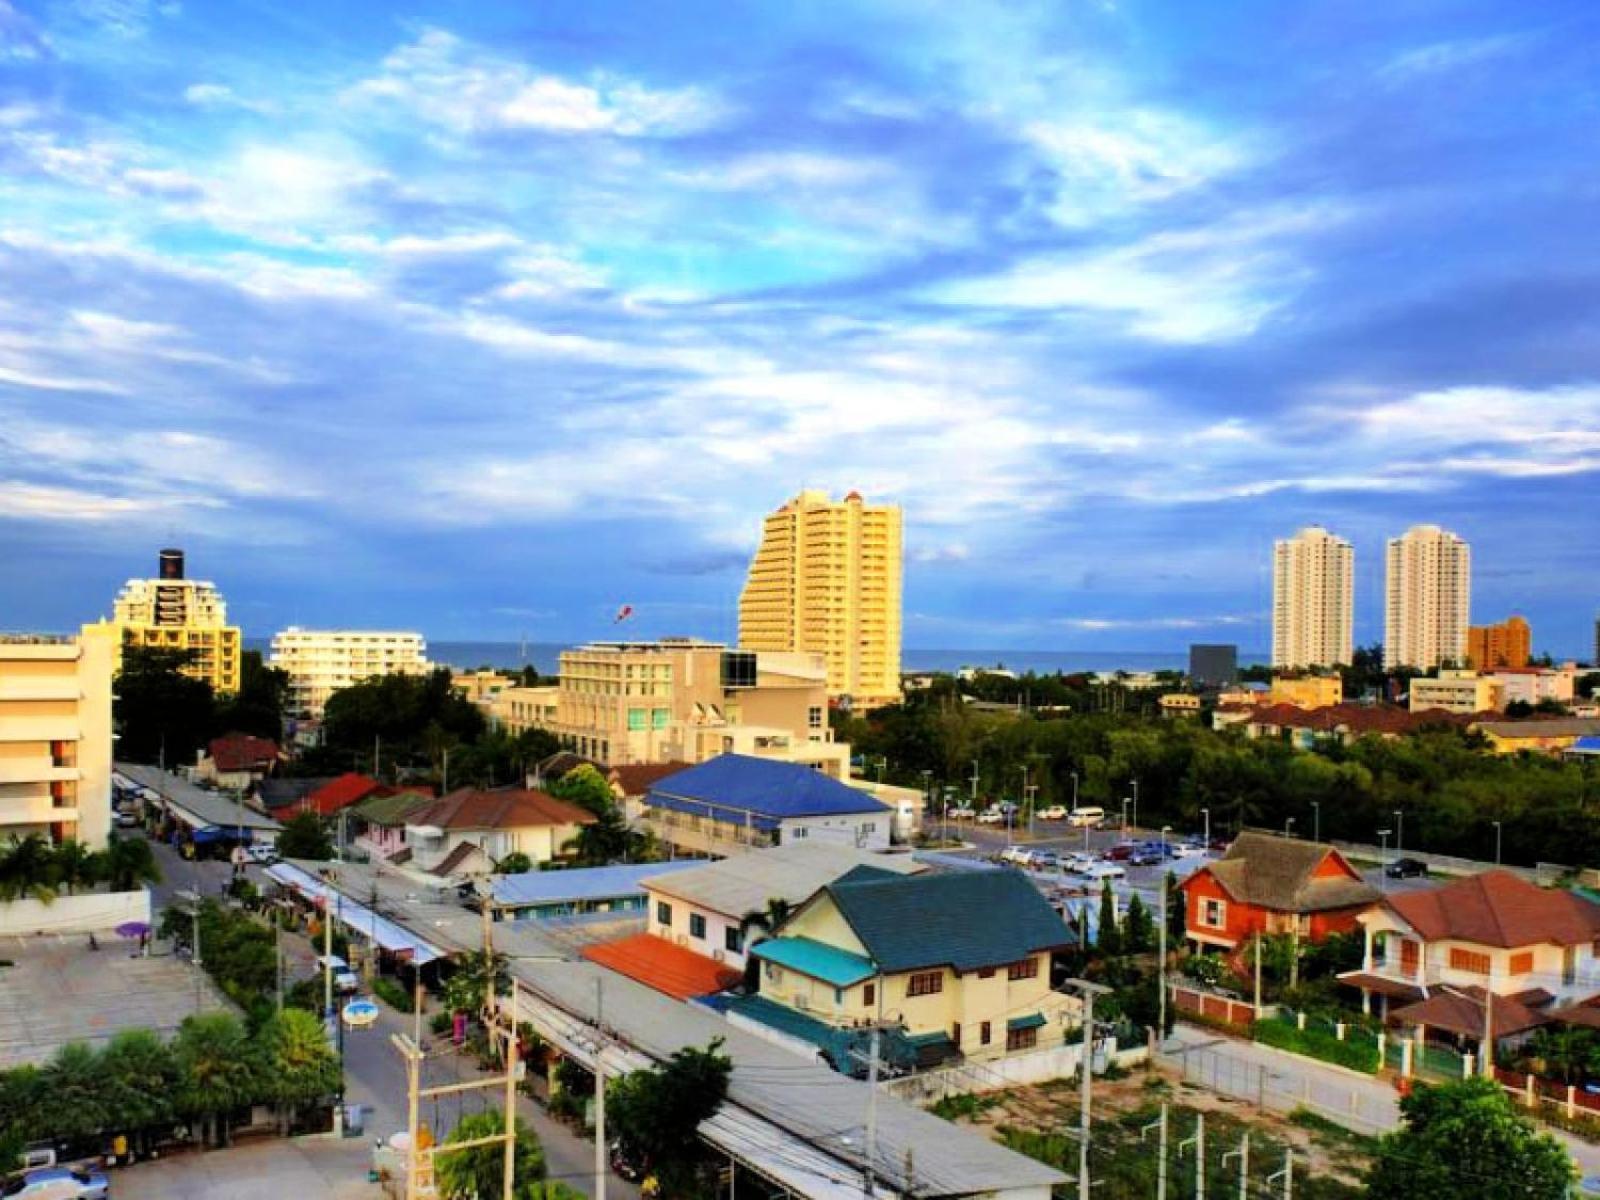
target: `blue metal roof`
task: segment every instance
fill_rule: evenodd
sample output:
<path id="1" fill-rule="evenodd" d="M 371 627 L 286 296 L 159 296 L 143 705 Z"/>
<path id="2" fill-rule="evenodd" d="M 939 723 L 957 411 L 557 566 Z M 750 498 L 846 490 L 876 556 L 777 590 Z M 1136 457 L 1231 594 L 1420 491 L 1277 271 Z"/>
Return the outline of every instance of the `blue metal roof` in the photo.
<path id="1" fill-rule="evenodd" d="M 1569 752 L 1583 754 L 1600 754 L 1600 736 L 1584 736 L 1576 739 L 1574 743 L 1569 747 Z"/>
<path id="2" fill-rule="evenodd" d="M 872 962 L 863 956 L 806 937 L 782 937 L 761 941 L 750 950 L 757 957 L 837 987 L 848 987 L 874 976 L 876 972 Z"/>
<path id="3" fill-rule="evenodd" d="M 891 811 L 885 804 L 808 766 L 746 755 L 725 754 L 660 780 L 649 792 L 647 805 L 739 823 L 747 819 L 754 827 L 770 832 L 784 819 L 853 814 L 885 814 Z"/>
<path id="4" fill-rule="evenodd" d="M 509 907 L 599 900 L 644 895 L 641 880 L 705 866 L 704 860 L 682 860 L 673 862 L 614 865 L 602 867 L 529 872 L 495 877 L 492 886 L 493 899 L 497 905 Z"/>

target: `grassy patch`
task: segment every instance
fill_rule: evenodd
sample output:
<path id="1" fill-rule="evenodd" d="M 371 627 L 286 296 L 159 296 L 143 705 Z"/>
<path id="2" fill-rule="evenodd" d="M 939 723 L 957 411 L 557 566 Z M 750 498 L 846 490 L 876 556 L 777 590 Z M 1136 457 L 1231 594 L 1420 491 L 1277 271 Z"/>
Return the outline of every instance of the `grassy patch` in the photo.
<path id="1" fill-rule="evenodd" d="M 999 1095 L 989 1094 L 980 1095 L 967 1093 L 949 1096 L 941 1099 L 929 1107 L 927 1111 L 946 1120 L 972 1119 L 1002 1104 L 1002 1099 Z"/>

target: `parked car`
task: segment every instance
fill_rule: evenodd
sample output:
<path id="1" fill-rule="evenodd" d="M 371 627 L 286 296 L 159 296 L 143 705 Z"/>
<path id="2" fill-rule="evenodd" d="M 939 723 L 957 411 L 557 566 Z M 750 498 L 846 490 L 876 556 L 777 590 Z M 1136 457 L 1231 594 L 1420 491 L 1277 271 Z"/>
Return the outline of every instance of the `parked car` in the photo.
<path id="1" fill-rule="evenodd" d="M 1402 857 L 1388 864 L 1385 868 L 1384 873 L 1391 878 L 1426 877 L 1429 873 L 1429 867 L 1425 862 L 1411 857 Z"/>
<path id="2" fill-rule="evenodd" d="M 1096 806 L 1087 806 L 1073 809 L 1068 815 L 1069 824 L 1076 828 L 1097 828 L 1105 822 L 1105 812 L 1103 808 Z"/>
<path id="3" fill-rule="evenodd" d="M 1172 844 L 1170 849 L 1174 858 L 1185 858 L 1205 855 L 1208 851 L 1202 843 L 1186 841 Z"/>
<path id="4" fill-rule="evenodd" d="M 1136 844 L 1123 842 L 1114 845 L 1101 856 L 1103 861 L 1112 862 L 1125 862 L 1131 859 L 1137 848 Z"/>
<path id="5" fill-rule="evenodd" d="M 115 825 L 119 828 L 137 828 L 141 822 L 136 812 L 129 811 L 119 811 L 114 818 Z"/>
<path id="6" fill-rule="evenodd" d="M 1031 863 L 1033 852 L 1030 848 L 1019 845 L 1005 847 L 999 856 L 1000 861 L 1020 866 L 1026 866 Z"/>
<path id="7" fill-rule="evenodd" d="M 102 1172 L 62 1167 L 47 1167 L 24 1172 L 0 1188 L 0 1197 L 10 1200 L 106 1200 L 109 1195 L 109 1181 Z"/>
<path id="8" fill-rule="evenodd" d="M 1047 849 L 1033 849 L 1030 853 L 1029 866 L 1035 870 L 1054 870 L 1059 866 L 1059 856 L 1054 851 Z"/>
<path id="9" fill-rule="evenodd" d="M 1081 872 L 1083 868 L 1090 866 L 1100 861 L 1095 855 L 1080 851 L 1068 854 L 1060 860 L 1060 865 L 1069 872 Z"/>
<path id="10" fill-rule="evenodd" d="M 1077 873 L 1091 879 L 1096 880 L 1125 878 L 1126 870 L 1120 863 L 1112 862 L 1096 862 L 1087 865 L 1081 869 Z"/>
<path id="11" fill-rule="evenodd" d="M 950 808 L 947 813 L 948 818 L 960 821 L 973 819 L 976 815 L 975 809 L 968 805 L 962 805 L 956 807 Z"/>
<path id="12" fill-rule="evenodd" d="M 1037 815 L 1040 820 L 1062 820 L 1067 819 L 1068 811 L 1066 807 L 1061 805 L 1050 805 L 1038 811 Z"/>
<path id="13" fill-rule="evenodd" d="M 360 978 L 340 956 L 323 956 L 319 955 L 314 962 L 319 974 L 326 970 L 331 970 L 332 978 L 335 991 L 341 994 L 351 994 L 360 990 Z"/>
<path id="14" fill-rule="evenodd" d="M 253 843 L 245 848 L 246 856 L 250 862 L 262 865 L 270 865 L 281 861 L 275 847 L 260 843 Z"/>
<path id="15" fill-rule="evenodd" d="M 990 807 L 976 817 L 976 821 L 980 824 L 993 825 L 1004 824 L 1007 815 L 997 807 Z"/>

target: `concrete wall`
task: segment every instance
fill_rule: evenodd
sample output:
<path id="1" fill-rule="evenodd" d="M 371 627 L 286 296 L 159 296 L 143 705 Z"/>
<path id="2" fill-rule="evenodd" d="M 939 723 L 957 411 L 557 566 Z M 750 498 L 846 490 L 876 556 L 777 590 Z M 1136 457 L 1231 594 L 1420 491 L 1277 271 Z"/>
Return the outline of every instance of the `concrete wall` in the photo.
<path id="1" fill-rule="evenodd" d="M 26 936 L 47 933 L 69 933 L 106 932 L 125 922 L 137 921 L 149 924 L 152 920 L 151 896 L 147 888 L 134 892 L 61 895 L 48 905 L 32 898 L 0 903 L 0 936 Z"/>

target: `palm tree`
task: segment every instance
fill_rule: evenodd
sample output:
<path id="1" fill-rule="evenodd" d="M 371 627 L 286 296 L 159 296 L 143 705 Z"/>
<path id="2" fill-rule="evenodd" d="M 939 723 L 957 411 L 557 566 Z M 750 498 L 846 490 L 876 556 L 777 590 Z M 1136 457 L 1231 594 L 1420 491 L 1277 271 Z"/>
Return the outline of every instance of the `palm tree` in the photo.
<path id="1" fill-rule="evenodd" d="M 790 903 L 782 897 L 768 897 L 766 910 L 748 912 L 741 919 L 739 928 L 741 943 L 745 948 L 746 957 L 744 969 L 743 986 L 746 993 L 755 993 L 758 989 L 759 961 L 749 952 L 752 947 L 773 934 L 788 920 L 792 910 Z M 749 940 L 751 930 L 757 930 L 762 935 Z"/>
<path id="2" fill-rule="evenodd" d="M 150 1130 L 169 1124 L 174 1116 L 172 1098 L 179 1082 L 179 1072 L 174 1052 L 149 1029 L 129 1029 L 116 1034 L 101 1055 L 100 1067 L 104 1088 L 104 1103 L 113 1116 L 112 1125 L 128 1130 L 134 1153 L 143 1155 Z"/>
<path id="3" fill-rule="evenodd" d="M 468 1200 L 475 1197 L 499 1196 L 503 1191 L 504 1173 L 504 1145 L 492 1143 L 449 1153 L 441 1152 L 452 1143 L 492 1136 L 504 1132 L 505 1120 L 501 1111 L 490 1109 L 465 1116 L 445 1140 L 435 1159 L 439 1195 L 445 1200 Z M 521 1200 L 538 1195 L 535 1190 L 547 1171 L 543 1150 L 536 1134 L 518 1117 L 515 1122 L 516 1140 L 513 1174 L 513 1194 Z"/>
<path id="4" fill-rule="evenodd" d="M 162 876 L 149 842 L 141 838 L 123 839 L 112 837 L 104 854 L 104 874 L 114 892 L 133 891 L 145 883 L 160 883 Z"/>
<path id="5" fill-rule="evenodd" d="M 61 1048 L 43 1071 L 42 1084 L 32 1119 L 39 1127 L 51 1130 L 53 1136 L 69 1139 L 92 1136 L 104 1128 L 111 1114 L 105 1102 L 100 1056 L 85 1043 L 69 1043 Z"/>
<path id="6" fill-rule="evenodd" d="M 230 1013 L 208 1013 L 185 1018 L 173 1045 L 179 1071 L 178 1111 L 202 1122 L 202 1144 L 227 1144 L 228 1132 L 226 1114 L 257 1099 L 259 1093 L 257 1057 L 241 1022 Z"/>
<path id="7" fill-rule="evenodd" d="M 259 1035 L 263 1066 L 270 1094 L 279 1107 L 279 1117 L 285 1134 L 289 1131 L 300 1108 L 338 1094 L 342 1080 L 339 1060 L 331 1048 L 321 1022 L 307 1010 L 290 1007 L 278 1012 L 264 1024 Z"/>
<path id="8" fill-rule="evenodd" d="M 9 901 L 31 897 L 48 904 L 55 898 L 54 856 L 50 844 L 41 834 L 30 834 L 22 838 L 12 837 L 0 852 L 0 901 Z"/>
<path id="9" fill-rule="evenodd" d="M 53 858 L 55 873 L 61 886 L 71 895 L 78 887 L 91 886 L 98 881 L 101 865 L 100 856 L 91 851 L 82 842 L 68 838 L 55 847 Z"/>

